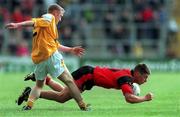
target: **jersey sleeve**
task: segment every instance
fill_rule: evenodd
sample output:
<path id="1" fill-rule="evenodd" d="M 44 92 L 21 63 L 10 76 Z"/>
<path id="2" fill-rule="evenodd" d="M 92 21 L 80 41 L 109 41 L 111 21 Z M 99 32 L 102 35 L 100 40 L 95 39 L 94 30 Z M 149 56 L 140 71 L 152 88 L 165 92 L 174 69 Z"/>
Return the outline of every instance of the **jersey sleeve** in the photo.
<path id="1" fill-rule="evenodd" d="M 121 84 L 121 89 L 124 96 L 127 92 L 128 93 L 133 94 L 133 90 L 131 86 L 128 84 L 123 84 L 122 86 Z"/>
<path id="2" fill-rule="evenodd" d="M 33 18 L 32 21 L 34 21 L 34 27 L 47 27 L 51 24 L 50 23 L 49 21 L 44 19 L 45 18 Z"/>

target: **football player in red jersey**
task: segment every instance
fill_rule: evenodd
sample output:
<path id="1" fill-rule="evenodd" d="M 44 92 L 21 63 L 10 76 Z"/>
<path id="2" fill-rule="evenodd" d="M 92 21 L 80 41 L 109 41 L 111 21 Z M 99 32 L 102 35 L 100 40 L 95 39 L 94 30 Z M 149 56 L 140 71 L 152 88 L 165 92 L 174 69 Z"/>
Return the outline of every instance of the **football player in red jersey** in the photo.
<path id="1" fill-rule="evenodd" d="M 81 67 L 72 73 L 72 75 L 77 86 L 82 93 L 86 90 L 90 90 L 93 86 L 97 86 L 109 89 L 111 88 L 119 90 L 121 90 L 124 96 L 126 101 L 129 103 L 138 103 L 152 100 L 153 96 L 153 94 L 152 93 L 148 93 L 144 96 L 140 96 L 134 95 L 132 87 L 132 83 L 136 83 L 140 85 L 146 82 L 150 73 L 150 71 L 146 64 L 137 64 L 134 69 L 120 69 L 104 67 L 97 66 L 95 67 L 89 66 L 85 66 Z M 57 101 L 58 102 L 63 103 L 71 99 L 72 99 L 68 88 L 63 86 L 49 77 L 47 76 L 45 81 L 46 85 L 47 85 L 53 89 L 54 90 L 42 90 L 40 96 L 40 98 Z M 17 101 L 18 105 L 19 105 L 24 101 L 26 101 L 26 97 L 28 97 L 29 93 L 29 91 L 27 91 L 27 88 L 30 90 L 30 86 L 29 88 L 28 86 L 19 97 Z M 25 80 L 35 80 L 35 74 L 31 74 L 26 77 L 25 76 Z"/>

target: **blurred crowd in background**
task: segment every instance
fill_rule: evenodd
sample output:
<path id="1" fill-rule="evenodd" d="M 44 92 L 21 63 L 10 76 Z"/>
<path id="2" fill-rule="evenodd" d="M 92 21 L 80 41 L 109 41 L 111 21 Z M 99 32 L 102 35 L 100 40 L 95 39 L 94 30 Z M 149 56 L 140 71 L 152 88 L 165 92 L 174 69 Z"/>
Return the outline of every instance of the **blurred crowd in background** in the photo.
<path id="1" fill-rule="evenodd" d="M 85 48 L 89 49 L 91 55 L 96 57 L 96 55 L 93 49 L 98 49 L 94 46 L 96 46 L 100 49 L 97 55 L 101 56 L 101 53 L 111 54 L 115 57 L 127 56 L 132 57 L 137 57 L 141 58 L 147 55 L 153 56 L 157 54 L 162 53 L 161 57 L 176 57 L 176 53 L 174 53 L 170 48 L 172 40 L 173 42 L 176 38 L 176 35 L 178 31 L 178 27 L 175 21 L 171 16 L 172 11 L 171 0 L 0 0 L 0 26 L 3 27 L 5 23 L 12 22 L 20 22 L 25 20 L 29 20 L 33 17 L 39 17 L 46 12 L 48 5 L 52 3 L 57 3 L 64 7 L 66 11 L 62 21 L 57 26 L 59 30 L 60 40 L 61 43 L 68 46 L 81 45 Z M 10 30 L 8 34 L 4 33 L 4 29 L 2 27 L 0 30 L 0 52 L 5 55 L 28 56 L 30 55 L 31 48 L 32 34 L 32 28 L 26 28 L 14 30 Z"/>

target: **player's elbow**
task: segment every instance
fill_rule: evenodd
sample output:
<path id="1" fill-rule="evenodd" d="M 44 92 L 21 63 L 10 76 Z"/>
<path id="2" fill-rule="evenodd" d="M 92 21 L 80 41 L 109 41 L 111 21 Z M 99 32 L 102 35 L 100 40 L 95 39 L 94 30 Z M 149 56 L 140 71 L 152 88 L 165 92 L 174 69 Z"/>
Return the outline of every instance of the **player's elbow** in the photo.
<path id="1" fill-rule="evenodd" d="M 125 94 L 125 98 L 126 102 L 132 104 L 136 103 L 136 102 L 132 94 Z"/>
<path id="2" fill-rule="evenodd" d="M 135 103 L 132 99 L 128 98 L 125 98 L 126 102 L 131 104 L 135 104 Z"/>

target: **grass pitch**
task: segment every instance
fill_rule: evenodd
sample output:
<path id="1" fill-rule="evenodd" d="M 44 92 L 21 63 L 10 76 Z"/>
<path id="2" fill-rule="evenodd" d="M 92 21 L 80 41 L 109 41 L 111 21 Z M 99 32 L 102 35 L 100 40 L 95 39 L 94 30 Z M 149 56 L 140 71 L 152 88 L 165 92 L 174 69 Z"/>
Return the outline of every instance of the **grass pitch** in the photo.
<path id="1" fill-rule="evenodd" d="M 27 73 L 1 73 L 0 76 L 0 117 L 180 117 L 180 73 L 171 73 L 173 72 L 167 73 L 162 73 L 156 72 L 158 73 L 152 73 L 147 83 L 141 86 L 141 95 L 148 93 L 146 92 L 151 92 L 155 95 L 153 101 L 136 104 L 130 104 L 126 103 L 122 95 L 121 91 L 109 89 L 111 90 L 95 87 L 90 91 L 83 93 L 84 100 L 92 105 L 92 110 L 88 112 L 84 112 L 80 111 L 74 100 L 72 100 L 63 104 L 60 104 L 56 102 L 41 99 L 37 100 L 35 104 L 33 109 L 29 111 L 21 111 L 23 104 L 20 106 L 15 105 L 15 101 L 26 85 L 27 86 L 32 86 L 35 84 L 31 81 L 25 82 L 23 81 L 23 77 Z M 44 89 L 48 89 L 46 86 Z"/>

